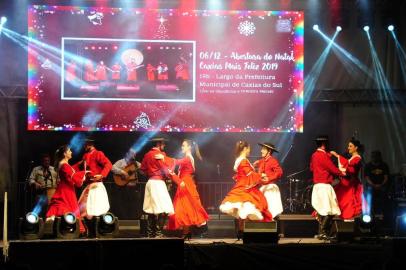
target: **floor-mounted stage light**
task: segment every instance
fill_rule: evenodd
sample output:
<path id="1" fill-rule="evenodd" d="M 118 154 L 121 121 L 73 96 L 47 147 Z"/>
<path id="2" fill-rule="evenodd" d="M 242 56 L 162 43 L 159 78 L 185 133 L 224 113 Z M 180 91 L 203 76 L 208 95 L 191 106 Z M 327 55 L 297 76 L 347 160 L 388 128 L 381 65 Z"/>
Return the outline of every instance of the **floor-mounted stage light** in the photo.
<path id="1" fill-rule="evenodd" d="M 69 212 L 64 214 L 64 215 L 60 217 L 56 217 L 54 224 L 54 228 L 56 233 L 56 237 L 58 238 L 69 239 L 78 238 L 80 233 L 80 226 L 79 222 L 80 222 L 73 213 Z"/>
<path id="2" fill-rule="evenodd" d="M 23 240 L 30 240 L 39 239 L 43 236 L 44 224 L 43 219 L 33 212 L 28 212 L 25 217 L 21 217 L 19 221 L 19 238 Z"/>
<path id="3" fill-rule="evenodd" d="M 105 214 L 100 216 L 96 218 L 96 237 L 101 238 L 110 238 L 118 236 L 119 230 L 119 225 L 118 218 L 116 217 L 111 213 L 107 213 Z"/>

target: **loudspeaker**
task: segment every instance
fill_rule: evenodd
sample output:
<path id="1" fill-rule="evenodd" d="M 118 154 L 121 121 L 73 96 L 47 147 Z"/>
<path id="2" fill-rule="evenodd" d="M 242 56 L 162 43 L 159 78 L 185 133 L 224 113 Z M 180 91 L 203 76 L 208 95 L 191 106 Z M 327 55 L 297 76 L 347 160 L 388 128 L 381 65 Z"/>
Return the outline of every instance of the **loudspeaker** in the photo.
<path id="1" fill-rule="evenodd" d="M 243 244 L 250 243 L 271 243 L 276 244 L 279 239 L 277 228 L 278 230 L 277 221 L 266 222 L 262 222 L 246 221 L 244 222 L 243 239 Z"/>
<path id="2" fill-rule="evenodd" d="M 352 241 L 354 238 L 356 234 L 356 222 L 354 222 L 354 220 L 349 221 L 343 220 L 335 220 L 334 222 L 333 231 L 336 235 L 337 240 L 338 242 L 345 241 Z"/>

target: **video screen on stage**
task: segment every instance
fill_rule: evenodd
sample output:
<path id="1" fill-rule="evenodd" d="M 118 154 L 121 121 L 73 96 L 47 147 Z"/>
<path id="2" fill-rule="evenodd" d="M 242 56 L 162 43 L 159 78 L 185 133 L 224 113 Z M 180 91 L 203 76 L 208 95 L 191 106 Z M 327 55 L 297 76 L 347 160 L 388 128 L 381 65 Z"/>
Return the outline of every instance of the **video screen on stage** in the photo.
<path id="1" fill-rule="evenodd" d="M 28 11 L 28 130 L 123 131 L 212 132 L 303 132 L 303 91 L 304 15 L 302 11 L 197 10 L 60 6 L 59 6 L 31 5 Z"/>

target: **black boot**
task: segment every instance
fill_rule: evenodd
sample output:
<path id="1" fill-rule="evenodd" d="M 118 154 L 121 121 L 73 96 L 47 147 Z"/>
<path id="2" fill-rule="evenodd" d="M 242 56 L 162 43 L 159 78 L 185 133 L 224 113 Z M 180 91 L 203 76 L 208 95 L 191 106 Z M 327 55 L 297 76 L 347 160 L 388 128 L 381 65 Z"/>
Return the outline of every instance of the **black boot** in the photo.
<path id="1" fill-rule="evenodd" d="M 158 221 L 156 233 L 156 237 L 161 238 L 163 238 L 164 237 L 163 230 L 166 223 L 167 215 L 164 213 L 162 213 L 158 215 Z"/>
<path id="2" fill-rule="evenodd" d="M 327 215 L 329 216 L 325 216 L 323 219 L 321 227 L 321 232 L 322 232 L 319 239 L 324 240 L 331 240 L 330 236 L 331 232 L 331 228 L 333 217 L 332 215 Z"/>
<path id="3" fill-rule="evenodd" d="M 234 220 L 235 222 L 235 230 L 237 239 L 240 240 L 243 238 L 244 222 L 244 220 L 240 219 L 236 219 Z"/>
<path id="4" fill-rule="evenodd" d="M 320 240 L 324 240 L 325 236 L 323 233 L 323 223 L 325 219 L 328 216 L 323 216 L 318 214 L 317 220 L 318 222 L 318 235 L 317 233 L 316 238 Z"/>
<path id="5" fill-rule="evenodd" d="M 157 228 L 157 224 L 156 215 L 152 214 L 148 214 L 147 225 L 147 237 L 150 238 L 154 238 L 156 235 Z"/>
<path id="6" fill-rule="evenodd" d="M 198 232 L 199 232 L 198 234 L 199 238 L 203 238 L 207 237 L 208 231 L 208 227 L 207 223 L 199 227 L 198 228 Z"/>

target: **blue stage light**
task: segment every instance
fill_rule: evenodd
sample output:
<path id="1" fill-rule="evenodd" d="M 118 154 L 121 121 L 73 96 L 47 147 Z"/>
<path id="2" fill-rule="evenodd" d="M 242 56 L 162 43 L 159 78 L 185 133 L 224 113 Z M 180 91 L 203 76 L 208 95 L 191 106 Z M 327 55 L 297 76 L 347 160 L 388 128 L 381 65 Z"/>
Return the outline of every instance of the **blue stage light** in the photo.
<path id="1" fill-rule="evenodd" d="M 369 26 L 364 26 L 363 29 L 364 31 L 368 32 L 370 28 Z"/>
<path id="2" fill-rule="evenodd" d="M 370 223 L 372 220 L 371 216 L 367 214 L 366 214 L 362 216 L 362 221 L 365 223 Z"/>
<path id="3" fill-rule="evenodd" d="M 389 25 L 388 28 L 389 31 L 393 31 L 394 30 L 394 26 L 393 25 Z"/>
<path id="4" fill-rule="evenodd" d="M 3 25 L 7 22 L 7 18 L 4 16 L 2 16 L 0 20 L 0 24 Z"/>
<path id="5" fill-rule="evenodd" d="M 337 33 L 338 32 L 342 31 L 342 27 L 341 26 L 337 26 L 336 29 Z"/>
<path id="6" fill-rule="evenodd" d="M 35 224 L 38 223 L 39 219 L 39 217 L 36 213 L 32 212 L 30 212 L 26 214 L 26 221 L 31 224 Z"/>
<path id="7" fill-rule="evenodd" d="M 76 216 L 72 213 L 68 212 L 70 213 L 67 213 L 63 216 L 64 220 L 67 224 L 71 224 L 71 225 L 76 223 Z"/>
<path id="8" fill-rule="evenodd" d="M 114 216 L 112 214 L 108 213 L 106 213 L 106 214 L 102 216 L 103 222 L 107 224 L 113 224 L 114 222 Z"/>
<path id="9" fill-rule="evenodd" d="M 319 26 L 316 24 L 314 25 L 313 26 L 313 30 L 318 31 L 319 30 Z"/>

